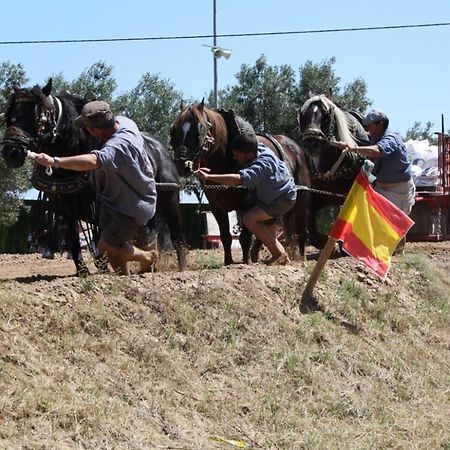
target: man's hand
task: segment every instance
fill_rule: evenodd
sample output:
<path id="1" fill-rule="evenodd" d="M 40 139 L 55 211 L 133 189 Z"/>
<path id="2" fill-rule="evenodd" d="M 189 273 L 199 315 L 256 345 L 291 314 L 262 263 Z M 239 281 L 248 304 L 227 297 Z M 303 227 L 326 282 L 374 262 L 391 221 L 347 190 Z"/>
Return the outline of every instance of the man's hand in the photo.
<path id="1" fill-rule="evenodd" d="M 44 153 L 38 153 L 40 154 L 36 154 L 35 161 L 39 164 L 45 166 L 52 166 L 54 163 L 54 158 Z"/>
<path id="2" fill-rule="evenodd" d="M 210 169 L 205 167 L 202 167 L 195 171 L 194 170 L 194 175 L 202 181 L 206 182 L 207 181 L 209 177 Z"/>
<path id="3" fill-rule="evenodd" d="M 347 150 L 353 152 L 357 152 L 357 148 L 352 148 L 350 145 L 343 141 L 332 141 L 331 144 L 341 150 Z"/>

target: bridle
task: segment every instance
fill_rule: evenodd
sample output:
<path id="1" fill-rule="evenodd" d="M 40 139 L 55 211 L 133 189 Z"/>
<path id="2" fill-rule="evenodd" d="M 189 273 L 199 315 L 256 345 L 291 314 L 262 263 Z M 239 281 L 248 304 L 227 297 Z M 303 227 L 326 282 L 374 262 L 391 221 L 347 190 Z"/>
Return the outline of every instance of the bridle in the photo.
<path id="1" fill-rule="evenodd" d="M 13 100 L 13 104 L 20 103 L 35 103 L 34 114 L 34 121 L 36 132 L 36 137 L 31 136 L 28 132 L 17 126 L 13 125 L 8 126 L 2 141 L 2 146 L 10 146 L 18 148 L 25 152 L 29 150 L 37 150 L 42 143 L 48 142 L 53 144 L 59 136 L 59 129 L 61 121 L 63 107 L 61 101 L 56 97 L 50 95 L 44 99 L 41 106 L 39 101 L 39 97 L 30 92 L 26 92 L 20 91 Z"/>
<path id="2" fill-rule="evenodd" d="M 301 129 L 303 140 L 309 138 L 313 138 L 326 143 L 331 143 L 336 139 L 335 136 L 336 123 L 334 110 L 336 106 L 332 105 L 328 106 L 321 100 L 317 100 L 309 105 L 305 110 L 301 109 L 299 117 L 299 125 Z M 323 108 L 325 114 L 328 114 L 329 119 L 325 121 L 324 129 L 311 122 L 304 130 L 301 126 L 301 121 L 304 116 L 309 109 L 315 107 L 319 109 Z"/>
<path id="3" fill-rule="evenodd" d="M 182 124 L 181 128 L 183 135 L 181 145 L 174 148 L 174 160 L 182 163 L 192 171 L 195 161 L 200 165 L 200 161 L 206 159 L 210 153 L 211 149 L 215 143 L 215 139 L 211 131 L 213 126 L 206 112 L 204 112 L 205 122 L 201 121 L 197 122 L 197 131 L 198 133 L 197 144 L 193 150 L 194 154 L 192 158 L 188 158 L 187 152 L 190 150 L 186 143 L 186 139 L 191 128 L 191 124 L 187 121 Z M 196 117 L 190 106 L 188 110 L 193 118 Z"/>
<path id="4" fill-rule="evenodd" d="M 335 147 L 337 127 L 336 112 L 336 106 L 331 102 L 327 103 L 320 97 L 300 110 L 299 118 L 299 124 L 301 128 L 301 119 L 310 108 L 322 108 L 321 114 L 328 114 L 328 120 L 318 126 L 313 121 L 306 127 L 302 129 L 302 140 L 313 139 L 319 141 L 324 145 L 331 147 Z M 311 170 L 311 175 L 318 179 L 330 180 L 345 179 L 350 179 L 354 178 L 355 172 L 355 167 L 356 160 L 361 158 L 353 153 L 343 150 L 334 164 L 328 172 L 322 172 L 313 168 Z M 352 162 L 346 165 L 342 164 L 345 158 Z M 314 165 L 314 158 L 311 158 L 313 163 Z"/>

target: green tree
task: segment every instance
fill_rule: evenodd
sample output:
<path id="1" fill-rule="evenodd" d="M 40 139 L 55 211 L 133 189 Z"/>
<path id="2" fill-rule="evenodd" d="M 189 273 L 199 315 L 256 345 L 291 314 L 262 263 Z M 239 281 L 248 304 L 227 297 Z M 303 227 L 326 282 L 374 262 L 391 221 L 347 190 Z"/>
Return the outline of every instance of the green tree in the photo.
<path id="1" fill-rule="evenodd" d="M 52 94 L 57 95 L 58 95 L 67 91 L 71 92 L 72 90 L 72 83 L 67 80 L 64 76 L 62 72 L 56 74 L 54 74 L 47 78 L 43 84 L 44 85 L 45 85 L 51 77 L 52 81 Z"/>
<path id="2" fill-rule="evenodd" d="M 253 66 L 244 64 L 236 76 L 238 84 L 232 87 L 228 87 L 220 92 L 220 103 L 224 108 L 231 109 L 245 118 L 253 125 L 256 131 L 265 132 L 290 134 L 296 127 L 296 114 L 294 100 L 296 83 L 294 70 L 288 65 L 270 66 L 267 62 L 267 58 L 263 55 L 257 59 Z"/>
<path id="3" fill-rule="evenodd" d="M 420 122 L 416 121 L 412 127 L 408 129 L 405 136 L 405 140 L 413 139 L 414 140 L 422 140 L 427 139 L 432 144 L 437 144 L 437 138 L 433 131 L 434 123 L 429 121 L 424 125 Z"/>
<path id="4" fill-rule="evenodd" d="M 12 224 L 17 220 L 20 209 L 23 203 L 19 196 L 20 193 L 26 190 L 31 186 L 28 180 L 28 166 L 15 170 L 7 169 L 3 159 L 4 158 L 0 158 L 0 222 L 6 225 Z M 21 64 L 13 64 L 9 62 L 4 62 L 0 64 L 0 110 L 3 114 L 6 111 L 9 99 L 13 91 L 13 85 L 24 85 L 27 81 L 25 70 Z M 5 127 L 2 120 L 0 120 L 0 135 L 3 136 Z"/>
<path id="5" fill-rule="evenodd" d="M 263 54 L 257 60 L 253 66 L 243 65 L 236 76 L 238 83 L 219 92 L 221 106 L 228 109 L 232 109 L 252 123 L 257 131 L 263 131 L 286 134 L 293 137 L 297 128 L 297 112 L 308 98 L 310 94 L 326 94 L 339 106 L 344 109 L 357 111 L 363 113 L 371 103 L 367 96 L 367 87 L 365 81 L 361 78 L 357 78 L 341 88 L 341 80 L 335 73 L 334 65 L 336 60 L 332 58 L 316 63 L 309 61 L 299 68 L 297 80 L 293 69 L 288 65 L 270 66 L 266 58 Z"/>
<path id="6" fill-rule="evenodd" d="M 318 63 L 314 63 L 309 60 L 299 69 L 299 80 L 296 101 L 297 106 L 299 109 L 309 97 L 310 93 L 315 94 L 325 94 L 335 103 L 340 107 L 347 110 L 351 110 L 364 113 L 368 107 L 372 103 L 367 97 L 367 86 L 365 82 L 362 78 L 358 78 L 342 87 L 340 85 L 341 81 L 340 77 L 336 76 L 334 66 L 336 59 L 333 57 Z"/>
<path id="7" fill-rule="evenodd" d="M 103 61 L 99 61 L 83 71 L 77 79 L 70 83 L 70 91 L 73 93 L 91 100 L 100 99 L 108 102 L 112 101 L 114 91 L 117 87 L 117 83 L 113 76 L 113 67 L 108 65 Z"/>
<path id="8" fill-rule="evenodd" d="M 166 144 L 169 142 L 170 134 L 170 127 L 172 122 L 175 118 L 179 111 L 179 106 L 183 97 L 181 92 L 177 91 L 170 80 L 161 78 L 157 75 L 145 73 L 136 87 L 130 91 L 118 97 L 113 105 L 115 111 L 125 115 L 135 121 L 141 131 L 146 131 L 152 134 Z"/>

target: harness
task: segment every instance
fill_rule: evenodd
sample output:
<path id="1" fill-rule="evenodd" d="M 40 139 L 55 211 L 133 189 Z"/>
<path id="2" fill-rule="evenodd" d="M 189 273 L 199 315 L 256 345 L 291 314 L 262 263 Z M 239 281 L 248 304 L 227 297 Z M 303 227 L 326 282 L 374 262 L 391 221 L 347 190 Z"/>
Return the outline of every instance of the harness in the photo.
<path id="1" fill-rule="evenodd" d="M 14 103 L 35 103 L 34 114 L 34 123 L 36 131 L 36 137 L 31 136 L 28 132 L 14 125 L 7 127 L 2 143 L 3 146 L 8 146 L 20 149 L 28 158 L 34 159 L 37 153 L 39 153 L 42 145 L 55 145 L 60 135 L 63 111 L 63 106 L 61 101 L 58 97 L 50 95 L 44 98 L 41 105 L 39 101 L 40 97 L 28 91 L 20 91 L 14 100 Z M 77 172 L 60 169 L 52 176 L 53 170 L 50 166 L 46 167 L 35 164 L 33 172 L 31 176 L 31 182 L 34 187 L 39 190 L 55 194 L 70 194 L 78 192 L 85 188 L 89 183 L 88 172 Z"/>
<path id="2" fill-rule="evenodd" d="M 319 96 L 312 99 L 310 103 L 307 102 L 302 108 L 300 112 L 300 117 L 305 113 L 310 106 L 312 102 L 320 102 L 329 118 L 326 122 L 323 130 L 312 123 L 303 130 L 302 137 L 304 141 L 309 138 L 317 140 L 331 147 L 335 146 L 338 125 L 335 112 L 339 110 L 339 114 L 344 115 L 331 100 L 325 101 L 325 96 Z M 353 179 L 356 173 L 362 164 L 363 158 L 356 154 L 343 150 L 331 169 L 324 173 L 312 167 L 310 171 L 311 175 L 317 179 L 332 181 L 342 179 L 349 180 Z M 349 132 L 354 139 L 358 140 L 356 119 L 350 122 L 346 117 L 346 124 Z M 315 158 L 311 158 L 313 162 Z"/>

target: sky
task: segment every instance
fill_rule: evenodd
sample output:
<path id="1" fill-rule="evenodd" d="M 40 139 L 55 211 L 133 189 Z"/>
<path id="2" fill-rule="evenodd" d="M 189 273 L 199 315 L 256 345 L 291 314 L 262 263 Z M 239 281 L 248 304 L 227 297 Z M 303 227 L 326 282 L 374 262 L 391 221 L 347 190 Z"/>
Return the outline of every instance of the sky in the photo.
<path id="1" fill-rule="evenodd" d="M 319 63 L 332 57 L 336 57 L 335 74 L 340 77 L 342 86 L 359 77 L 365 79 L 373 106 L 384 110 L 390 119 L 392 128 L 404 134 L 416 121 L 435 123 L 433 131 L 440 131 L 442 113 L 447 131 L 450 127 L 450 26 L 442 27 L 273 36 L 239 37 L 217 37 L 217 45 L 232 50 L 230 59 L 217 59 L 219 89 L 236 83 L 236 75 L 243 64 L 252 65 L 264 53 L 269 65 L 289 64 L 296 72 L 308 60 Z M 0 41 L 87 39 L 208 35 L 213 35 L 213 0 L 174 0 L 156 1 L 78 0 L 74 2 L 24 0 L 2 4 L 2 24 L 0 28 Z M 102 59 L 114 68 L 113 74 L 118 84 L 116 95 L 134 88 L 145 73 L 157 74 L 170 82 L 188 98 L 199 100 L 213 89 L 213 56 L 210 49 L 201 44 L 212 45 L 212 38 L 128 42 L 0 45 L 0 62 L 21 63 L 26 70 L 30 85 L 41 84 L 52 74 L 62 73 L 66 79 L 73 80 L 94 63 Z M 299 0 L 216 0 L 216 18 L 217 34 L 276 32 L 436 23 L 450 22 L 450 0 L 379 0 L 372 2 L 357 0 L 326 0 L 307 2 Z"/>

